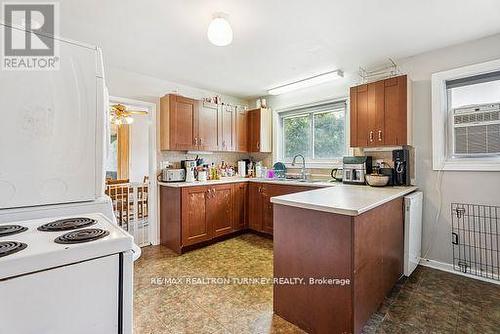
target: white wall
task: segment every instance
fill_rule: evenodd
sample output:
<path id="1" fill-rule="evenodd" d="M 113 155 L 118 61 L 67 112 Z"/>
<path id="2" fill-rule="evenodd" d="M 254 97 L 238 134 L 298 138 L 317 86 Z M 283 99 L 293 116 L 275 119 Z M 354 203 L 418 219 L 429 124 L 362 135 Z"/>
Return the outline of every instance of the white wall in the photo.
<path id="1" fill-rule="evenodd" d="M 427 258 L 438 261 L 448 263 L 452 263 L 451 226 L 451 203 L 456 202 L 495 205 L 500 205 L 500 172 L 438 172 L 432 170 L 431 87 L 431 74 L 437 72 L 500 58 L 500 33 L 494 36 L 438 50 L 413 57 L 400 61 L 404 70 L 408 72 L 413 81 L 414 143 L 417 150 L 417 185 L 423 189 L 425 195 L 424 208 L 423 249 L 428 251 Z M 441 213 L 437 221 L 435 220 L 440 208 Z"/>
<path id="2" fill-rule="evenodd" d="M 422 54 L 397 61 L 413 81 L 413 94 L 412 101 L 414 117 L 413 123 L 414 143 L 417 154 L 416 172 L 417 176 L 417 184 L 425 194 L 424 207 L 423 238 L 422 243 L 424 254 L 428 251 L 427 258 L 446 263 L 452 263 L 451 226 L 450 204 L 454 202 L 475 203 L 493 205 L 500 205 L 500 172 L 437 172 L 432 170 L 431 91 L 431 77 L 432 73 L 500 58 L 500 33 L 490 37 Z M 268 97 L 269 104 L 275 110 L 280 108 L 333 98 L 347 96 L 349 86 L 357 83 L 358 79 L 354 76 L 348 76 L 340 82 L 335 82 L 301 91 L 274 97 Z M 439 218 L 435 220 L 439 211 Z"/>

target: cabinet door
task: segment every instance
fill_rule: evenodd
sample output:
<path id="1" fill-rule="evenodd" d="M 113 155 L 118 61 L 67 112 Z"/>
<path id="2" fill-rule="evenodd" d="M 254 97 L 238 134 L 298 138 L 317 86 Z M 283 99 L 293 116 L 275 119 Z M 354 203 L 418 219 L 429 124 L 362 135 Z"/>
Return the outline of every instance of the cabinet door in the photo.
<path id="1" fill-rule="evenodd" d="M 359 147 L 358 140 L 358 132 L 357 134 L 358 129 L 357 96 L 357 87 L 351 87 L 350 90 L 350 146 L 353 147 Z"/>
<path id="2" fill-rule="evenodd" d="M 403 273 L 404 251 L 404 218 L 403 214 L 404 210 L 403 200 L 400 198 L 391 202 L 385 206 L 383 216 L 381 213 L 380 225 L 380 239 L 381 251 L 382 273 L 382 290 L 385 294 L 389 293 L 395 282 L 400 278 Z"/>
<path id="3" fill-rule="evenodd" d="M 198 122 L 198 149 L 205 151 L 217 151 L 220 149 L 219 140 L 219 116 L 218 105 L 213 103 L 207 102 L 204 101 L 200 110 L 197 118 Z"/>
<path id="4" fill-rule="evenodd" d="M 369 131 L 368 138 L 368 146 L 384 146 L 384 102 L 385 98 L 384 93 L 385 86 L 384 81 L 379 81 L 372 83 L 368 84 L 368 127 Z"/>
<path id="5" fill-rule="evenodd" d="M 208 187 L 187 187 L 182 189 L 182 246 L 187 246 L 212 239 L 213 235 L 213 229 L 210 225 L 210 221 L 207 217 L 208 195 Z"/>
<path id="6" fill-rule="evenodd" d="M 356 145 L 360 147 L 368 146 L 369 131 L 368 118 L 368 85 L 364 84 L 356 87 L 356 99 L 355 103 L 356 107 L 356 118 L 357 116 L 356 127 L 357 125 L 355 132 L 357 136 Z"/>
<path id="7" fill-rule="evenodd" d="M 260 109 L 249 110 L 249 125 L 248 129 L 249 143 L 249 152 L 260 152 L 260 122 L 261 124 L 260 118 L 261 116 Z"/>
<path id="8" fill-rule="evenodd" d="M 196 143 L 195 143 L 197 128 L 197 115 L 199 107 L 199 101 L 187 98 L 181 96 L 171 95 L 169 104 L 170 112 L 170 149 L 175 150 L 185 150 L 196 149 Z"/>
<path id="9" fill-rule="evenodd" d="M 248 152 L 248 146 L 249 142 L 248 133 L 249 122 L 248 111 L 244 110 L 236 110 L 236 124 L 235 128 L 236 132 L 235 141 L 235 150 L 241 152 Z"/>
<path id="10" fill-rule="evenodd" d="M 233 230 L 237 231 L 244 229 L 248 226 L 247 221 L 248 223 L 248 183 L 237 183 L 233 185 Z"/>
<path id="11" fill-rule="evenodd" d="M 267 184 L 262 187 L 262 218 L 263 232 L 273 234 L 273 226 L 274 219 L 273 212 L 273 205 L 271 202 L 272 197 L 285 195 L 304 191 L 313 190 L 314 188 L 310 187 L 285 185 Z"/>
<path id="12" fill-rule="evenodd" d="M 220 135 L 221 149 L 223 151 L 234 151 L 234 135 L 235 133 L 234 128 L 235 124 L 234 120 L 235 114 L 235 107 L 225 105 L 221 107 L 221 137 Z"/>
<path id="13" fill-rule="evenodd" d="M 233 212 L 232 189 L 232 184 L 225 184 L 211 187 L 210 188 L 207 212 L 209 223 L 213 228 L 213 236 L 216 237 L 224 235 L 232 232 L 233 224 Z"/>
<path id="14" fill-rule="evenodd" d="M 249 185 L 249 201 L 248 206 L 249 210 L 248 219 L 249 228 L 258 231 L 262 231 L 262 201 L 262 185 L 259 183 L 255 183 L 251 182 Z"/>
<path id="15" fill-rule="evenodd" d="M 384 80 L 385 88 L 385 145 L 407 145 L 407 75 L 397 77 Z"/>
<path id="16" fill-rule="evenodd" d="M 262 231 L 273 235 L 273 206 L 270 200 L 271 197 L 279 195 L 279 194 L 276 188 L 280 186 L 267 185 L 263 185 L 262 188 Z"/>

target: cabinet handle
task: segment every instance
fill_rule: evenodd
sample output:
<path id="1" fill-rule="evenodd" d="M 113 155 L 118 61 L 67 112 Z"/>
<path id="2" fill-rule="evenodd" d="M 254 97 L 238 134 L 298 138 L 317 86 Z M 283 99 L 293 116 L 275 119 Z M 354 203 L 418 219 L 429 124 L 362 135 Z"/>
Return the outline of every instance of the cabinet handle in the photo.
<path id="1" fill-rule="evenodd" d="M 261 150 L 260 149 L 260 142 L 257 142 L 257 149 Z"/>
<path id="2" fill-rule="evenodd" d="M 199 144 L 202 145 L 202 138 L 199 138 Z"/>
<path id="3" fill-rule="evenodd" d="M 378 140 L 381 141 L 382 141 L 382 130 L 379 130 L 378 133 Z"/>
<path id="4" fill-rule="evenodd" d="M 196 136 L 194 139 L 194 143 L 197 147 L 198 143 L 198 139 Z"/>
<path id="5" fill-rule="evenodd" d="M 370 131 L 369 138 L 371 143 L 372 141 L 373 143 L 373 131 Z"/>
<path id="6" fill-rule="evenodd" d="M 226 147 L 226 143 L 225 140 L 223 140 L 222 145 L 224 147 Z"/>

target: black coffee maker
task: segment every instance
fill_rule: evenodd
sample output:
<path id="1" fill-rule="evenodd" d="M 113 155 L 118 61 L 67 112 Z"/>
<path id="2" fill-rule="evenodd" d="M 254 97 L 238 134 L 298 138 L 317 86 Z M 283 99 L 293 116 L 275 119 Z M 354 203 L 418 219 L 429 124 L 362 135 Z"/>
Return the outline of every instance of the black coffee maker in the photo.
<path id="1" fill-rule="evenodd" d="M 394 166 L 394 186 L 407 186 L 411 185 L 410 172 L 410 153 L 408 149 L 402 148 L 404 149 L 394 150 L 392 151 Z"/>

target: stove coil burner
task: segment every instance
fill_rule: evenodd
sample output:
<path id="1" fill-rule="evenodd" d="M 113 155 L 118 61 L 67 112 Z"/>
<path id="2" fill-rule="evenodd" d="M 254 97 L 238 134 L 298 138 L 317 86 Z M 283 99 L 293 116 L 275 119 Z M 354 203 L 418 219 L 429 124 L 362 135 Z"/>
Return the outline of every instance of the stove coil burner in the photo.
<path id="1" fill-rule="evenodd" d="M 88 229 L 83 229 L 75 231 L 69 232 L 56 238 L 54 241 L 60 244 L 69 244 L 82 243 L 96 240 L 104 237 L 109 235 L 109 232 L 105 230 L 94 228 L 90 228 Z"/>
<path id="2" fill-rule="evenodd" d="M 50 232 L 57 231 L 63 231 L 72 230 L 93 225 L 96 223 L 96 220 L 88 218 L 79 217 L 77 218 L 72 218 L 57 220 L 43 225 L 37 228 L 40 231 L 46 231 Z"/>
<path id="3" fill-rule="evenodd" d="M 29 228 L 18 225 L 0 225 L 0 237 L 11 235 L 23 232 L 27 230 Z"/>
<path id="4" fill-rule="evenodd" d="M 1 241 L 0 244 L 0 257 L 11 255 L 24 249 L 27 247 L 27 244 L 19 242 L 13 241 Z"/>

